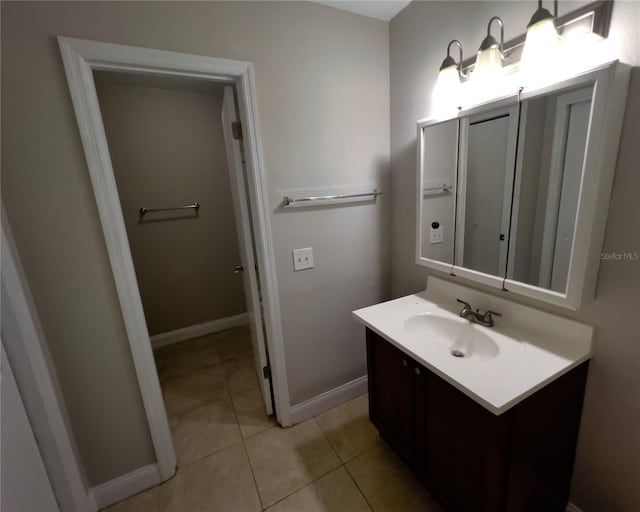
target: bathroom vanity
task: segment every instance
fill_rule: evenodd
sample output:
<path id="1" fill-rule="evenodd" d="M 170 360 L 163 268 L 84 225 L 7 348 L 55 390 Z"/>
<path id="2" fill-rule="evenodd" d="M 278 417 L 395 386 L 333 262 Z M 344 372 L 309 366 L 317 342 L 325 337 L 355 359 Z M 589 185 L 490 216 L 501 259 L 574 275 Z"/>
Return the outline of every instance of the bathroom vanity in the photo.
<path id="1" fill-rule="evenodd" d="M 567 505 L 592 338 L 591 327 L 489 296 L 430 276 L 425 292 L 359 310 L 353 313 L 366 327 L 370 419 L 386 442 L 414 472 L 447 511 L 521 511 L 564 511 Z M 458 317 L 456 297 L 463 297 L 474 305 L 502 312 L 492 328 L 480 327 Z"/>
<path id="2" fill-rule="evenodd" d="M 515 302 L 513 299 L 576 311 L 594 295 L 628 81 L 629 66 L 612 62 L 543 87 L 519 89 L 518 93 L 461 109 L 449 118 L 428 119 L 417 122 L 416 263 L 448 275 L 447 281 L 429 275 L 426 291 L 355 311 L 354 316 L 366 326 L 370 418 L 382 436 L 449 512 L 560 512 L 566 510 L 593 334 L 592 327 Z M 483 286 L 490 294 L 462 285 Z"/>

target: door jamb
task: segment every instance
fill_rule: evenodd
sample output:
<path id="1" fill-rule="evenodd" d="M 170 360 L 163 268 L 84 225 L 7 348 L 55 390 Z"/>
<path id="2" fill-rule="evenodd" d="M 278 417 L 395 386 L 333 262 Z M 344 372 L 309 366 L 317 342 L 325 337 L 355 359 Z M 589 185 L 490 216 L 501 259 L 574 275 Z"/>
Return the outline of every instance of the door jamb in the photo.
<path id="1" fill-rule="evenodd" d="M 157 374 L 118 194 L 92 72 L 102 70 L 197 78 L 236 85 L 249 185 L 256 241 L 257 258 L 262 274 L 264 312 L 274 391 L 274 405 L 279 423 L 283 426 L 291 425 L 289 398 L 273 242 L 268 205 L 268 198 L 258 124 L 253 66 L 247 62 L 64 37 L 59 36 L 58 41 L 86 158 L 136 372 L 161 477 L 165 481 L 175 473 L 176 458 Z"/>
<path id="2" fill-rule="evenodd" d="M 1 282 L 2 286 L 2 342 L 13 371 L 34 434 L 57 502 L 61 510 L 74 510 L 78 512 L 94 512 L 97 507 L 88 487 L 72 435 L 68 427 L 68 420 L 52 360 L 38 318 L 6 215 L 2 208 L 1 244 L 2 250 Z"/>

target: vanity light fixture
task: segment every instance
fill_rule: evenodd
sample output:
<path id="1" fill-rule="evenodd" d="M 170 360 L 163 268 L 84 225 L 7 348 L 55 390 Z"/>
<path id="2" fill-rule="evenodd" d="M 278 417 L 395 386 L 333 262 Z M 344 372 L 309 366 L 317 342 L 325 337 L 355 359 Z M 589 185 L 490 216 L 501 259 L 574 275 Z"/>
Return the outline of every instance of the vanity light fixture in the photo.
<path id="1" fill-rule="evenodd" d="M 432 113 L 441 114 L 452 113 L 453 107 L 459 108 L 476 104 L 511 93 L 521 87 L 531 88 L 556 81 L 559 77 L 587 69 L 591 69 L 594 65 L 612 60 L 606 53 L 606 47 L 601 48 L 599 53 L 584 44 L 608 38 L 614 0 L 595 0 L 558 17 L 557 0 L 554 0 L 554 14 L 543 8 L 540 0 L 537 8 L 531 19 L 525 32 L 504 43 L 504 26 L 500 17 L 493 17 L 489 22 L 486 35 L 477 54 L 462 61 L 462 44 L 456 40 L 451 41 L 447 49 L 447 57 L 442 63 L 432 98 Z M 500 26 L 500 43 L 490 34 L 493 22 L 498 22 Z M 456 62 L 449 54 L 453 44 L 459 45 L 460 62 Z"/>
<path id="2" fill-rule="evenodd" d="M 456 106 L 452 104 L 459 99 L 461 87 L 461 82 L 466 76 L 462 73 L 461 64 L 463 60 L 463 50 L 461 42 L 455 39 L 450 41 L 447 47 L 447 54 L 441 65 L 435 87 L 434 87 L 432 99 L 436 110 L 442 110 Z M 459 60 L 457 63 L 450 54 L 452 45 L 457 45 L 459 50 Z"/>
<path id="3" fill-rule="evenodd" d="M 474 70 L 471 76 L 475 82 L 479 80 L 486 81 L 491 80 L 502 73 L 502 66 L 504 42 L 504 24 L 500 17 L 495 16 L 490 19 L 487 28 L 487 35 L 482 42 L 477 54 Z M 498 22 L 500 29 L 500 44 L 491 34 L 491 26 L 494 21 Z"/>
<path id="4" fill-rule="evenodd" d="M 554 0 L 554 16 L 546 9 L 542 7 L 542 0 L 538 0 L 538 8 L 532 17 L 527 27 L 526 37 L 520 63 L 521 70 L 530 81 L 540 74 L 547 74 L 554 71 L 558 56 L 560 39 L 557 28 L 557 0 Z"/>

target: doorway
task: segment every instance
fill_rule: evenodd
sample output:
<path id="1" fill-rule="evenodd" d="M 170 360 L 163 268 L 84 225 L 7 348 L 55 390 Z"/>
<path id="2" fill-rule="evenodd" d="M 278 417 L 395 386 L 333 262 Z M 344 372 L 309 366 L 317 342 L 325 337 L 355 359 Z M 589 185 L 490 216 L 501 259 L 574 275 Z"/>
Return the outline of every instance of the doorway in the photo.
<path id="1" fill-rule="evenodd" d="M 241 125 L 236 127 L 236 133 L 242 132 L 242 150 L 238 140 L 232 136 L 231 151 L 225 151 L 231 160 L 230 170 L 235 177 L 229 183 L 243 183 L 239 197 L 246 200 L 245 219 L 253 228 L 253 239 L 246 223 L 237 244 L 240 250 L 243 238 L 247 248 L 253 246 L 254 262 L 242 261 L 236 266 L 241 267 L 243 281 L 251 282 L 252 275 L 257 292 L 246 304 L 248 317 L 255 319 L 249 330 L 252 340 L 263 337 L 262 351 L 269 354 L 269 363 L 260 380 L 268 382 L 269 374 L 273 383 L 272 399 L 274 411 L 282 427 L 291 425 L 279 306 L 267 197 L 255 110 L 255 92 L 252 65 L 245 62 L 59 37 L 59 42 L 99 212 L 143 401 L 158 461 L 157 469 L 160 480 L 166 480 L 175 473 L 176 459 L 143 307 L 117 185 L 99 105 L 93 73 L 99 71 L 119 72 L 154 77 L 194 79 L 227 86 L 235 95 L 234 109 L 225 109 L 225 118 Z M 199 213 L 201 207 L 189 202 L 183 210 Z M 164 205 L 139 205 L 146 209 L 141 215 L 151 214 L 150 210 Z M 269 395 L 265 393 L 265 413 Z M 237 120 L 229 119 L 229 114 L 236 116 Z"/>
<path id="2" fill-rule="evenodd" d="M 271 426 L 273 412 L 271 383 L 260 304 L 260 293 L 247 188 L 242 165 L 242 141 L 238 126 L 234 86 L 191 78 L 153 76 L 107 71 L 94 71 L 94 80 L 140 293 L 179 466 L 236 442 L 241 434 L 254 433 Z"/>

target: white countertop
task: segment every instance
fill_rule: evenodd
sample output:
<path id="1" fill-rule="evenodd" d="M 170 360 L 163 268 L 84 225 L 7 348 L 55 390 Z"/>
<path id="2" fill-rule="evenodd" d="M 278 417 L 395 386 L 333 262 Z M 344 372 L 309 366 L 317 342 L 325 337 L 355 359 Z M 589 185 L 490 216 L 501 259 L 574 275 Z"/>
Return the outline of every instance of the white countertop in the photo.
<path id="1" fill-rule="evenodd" d="M 454 284 L 437 278 L 429 277 L 427 291 L 354 311 L 353 316 L 418 362 L 498 416 L 557 378 L 590 358 L 593 333 L 593 327 Z M 429 313 L 463 321 L 457 315 L 462 306 L 456 302 L 456 296 L 483 310 L 489 309 L 500 312 L 503 316 L 494 319 L 494 328 L 474 327 L 493 338 L 500 351 L 496 357 L 487 359 L 453 357 L 444 346 L 407 329 L 406 320 L 416 315 Z"/>

